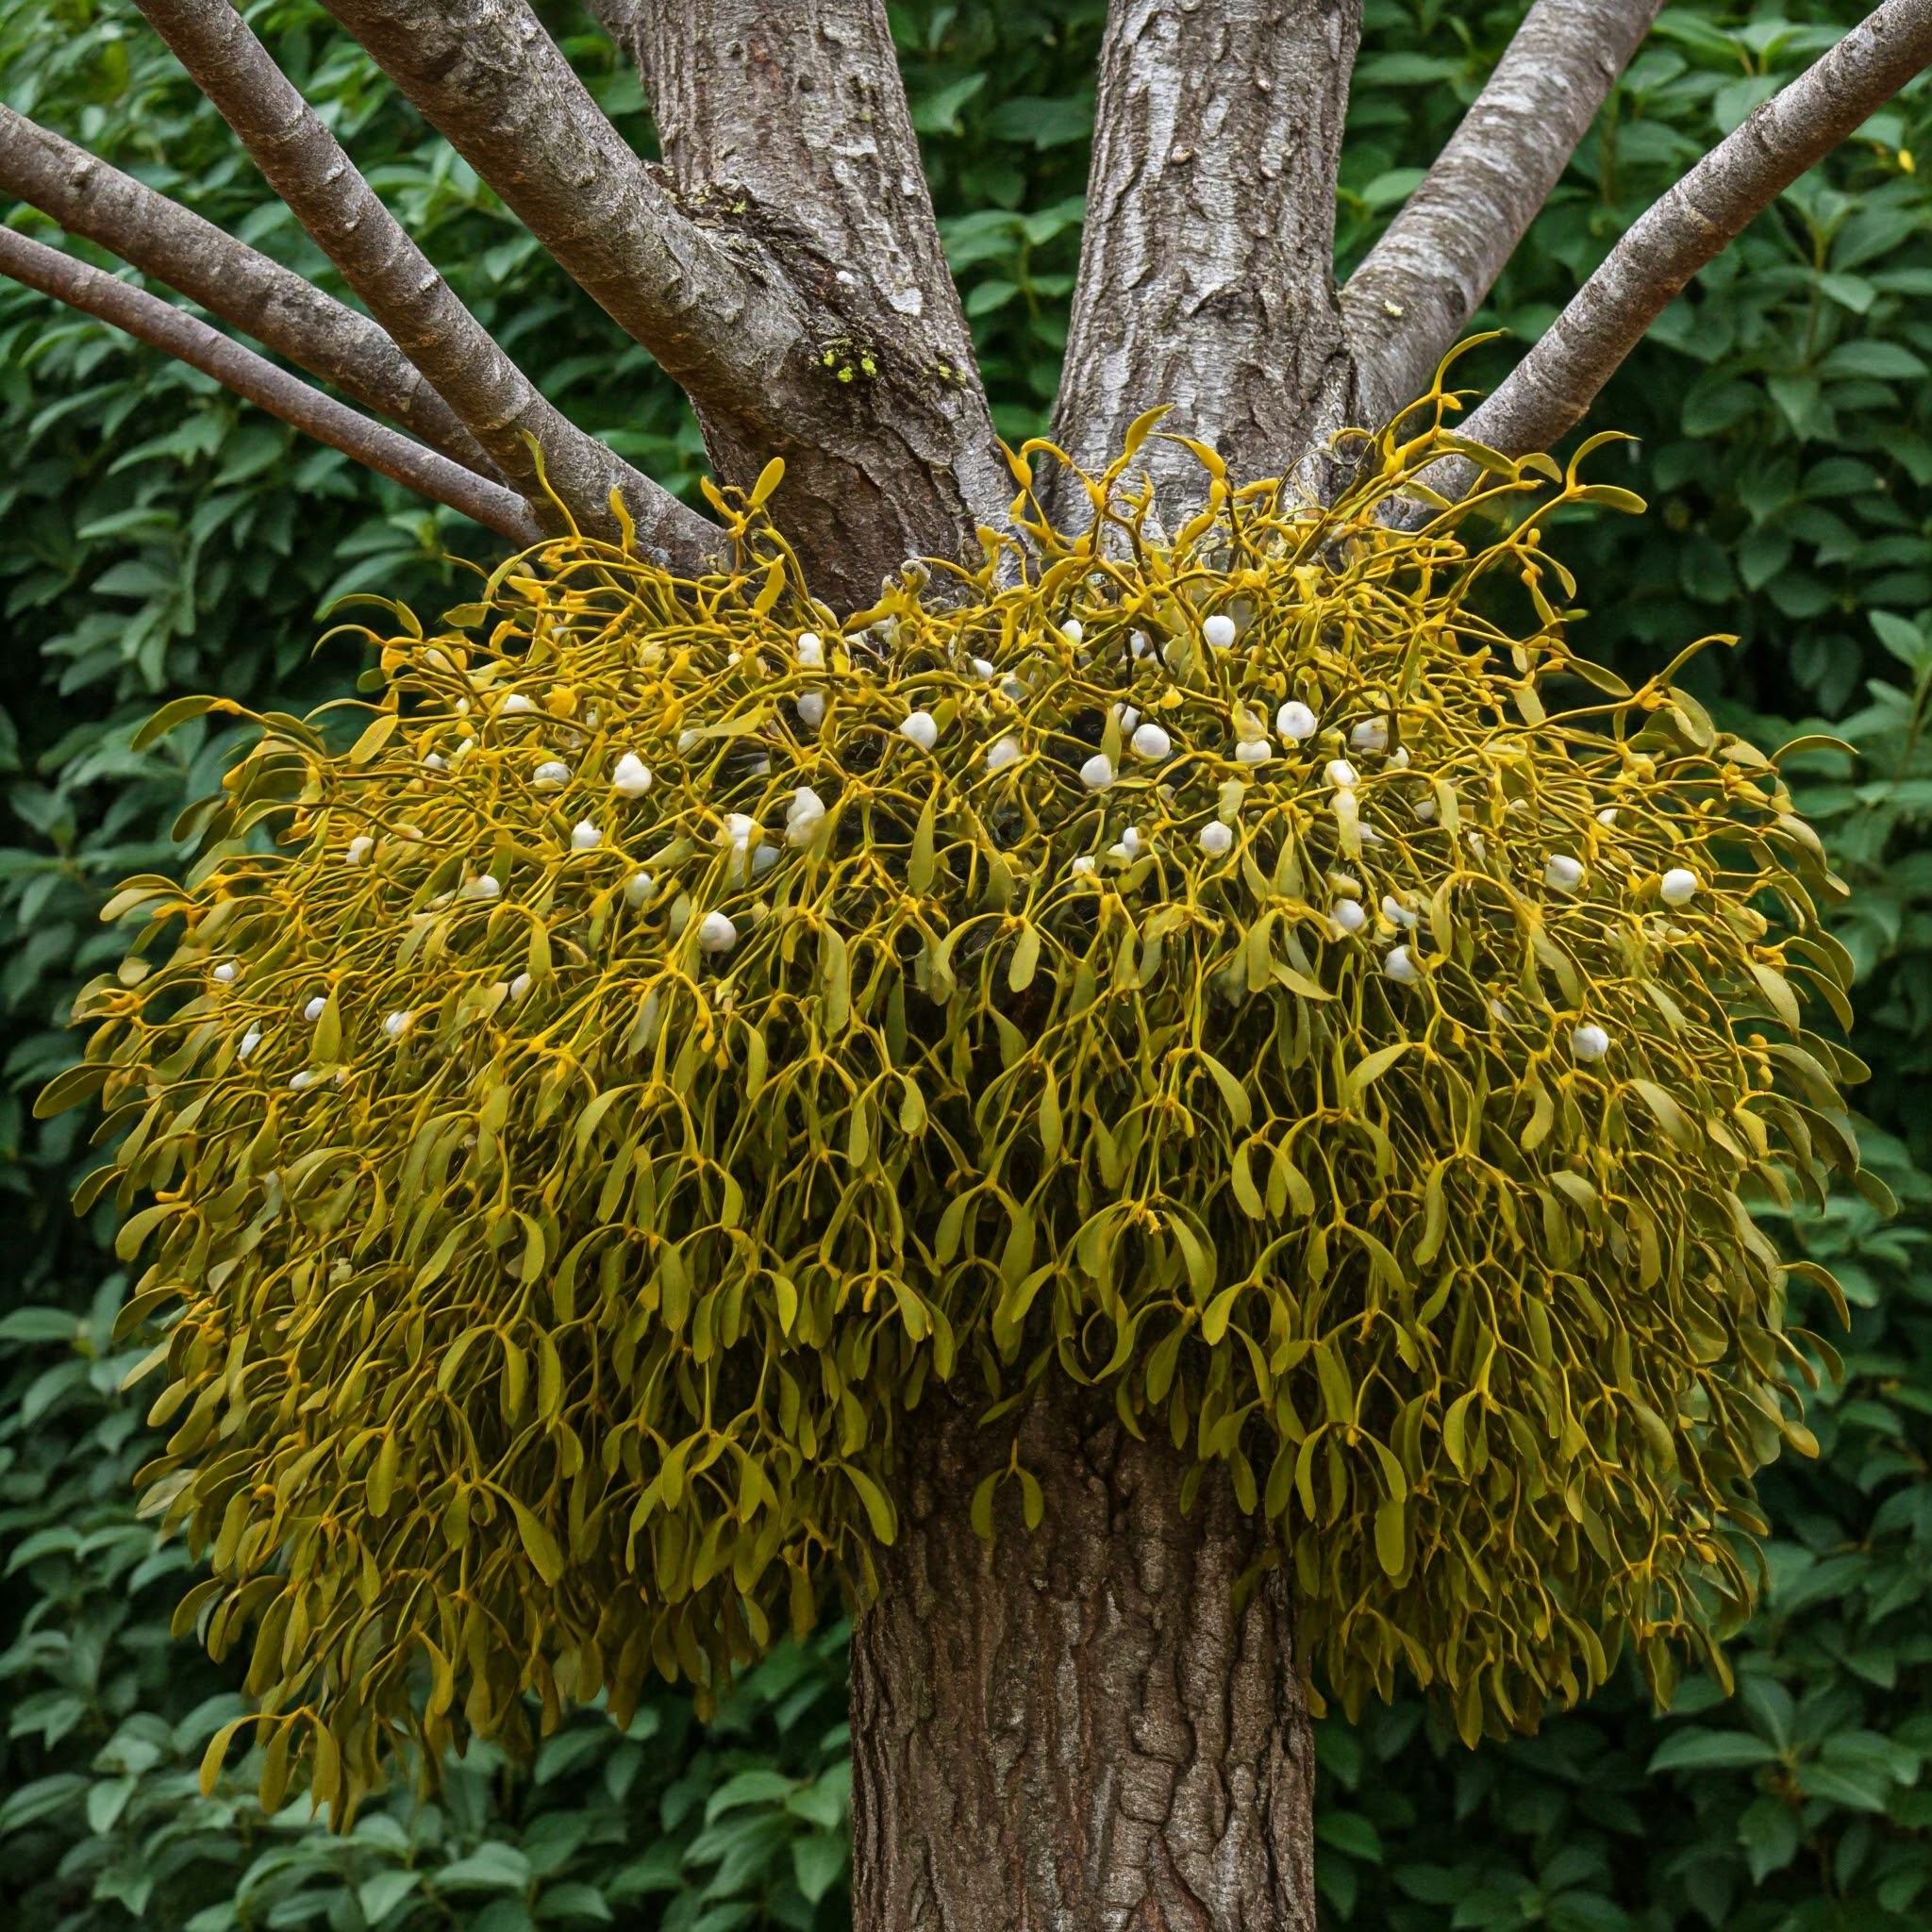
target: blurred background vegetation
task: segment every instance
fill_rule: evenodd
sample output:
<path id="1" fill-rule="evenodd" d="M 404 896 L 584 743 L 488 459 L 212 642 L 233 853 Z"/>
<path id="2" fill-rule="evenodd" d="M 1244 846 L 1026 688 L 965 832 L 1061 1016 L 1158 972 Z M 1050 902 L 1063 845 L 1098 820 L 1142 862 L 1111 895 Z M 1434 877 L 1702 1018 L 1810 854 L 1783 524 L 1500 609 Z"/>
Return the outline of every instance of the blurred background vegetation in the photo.
<path id="1" fill-rule="evenodd" d="M 521 1770 L 478 1748 L 426 1807 L 400 1793 L 334 1840 L 297 1803 L 262 1816 L 248 1764 L 206 1800 L 194 1781 L 203 1742 L 238 1706 L 237 1679 L 167 1634 L 190 1558 L 138 1521 L 127 1483 L 146 1436 L 109 1331 L 125 1288 L 100 1222 L 75 1222 L 66 1197 L 87 1158 L 85 1115 L 32 1123 L 32 1091 L 76 1051 L 62 1028 L 72 990 L 119 948 L 94 915 L 120 875 L 172 864 L 171 822 L 213 782 L 232 742 L 191 728 L 137 756 L 131 731 L 167 695 L 204 689 L 294 708 L 343 689 L 358 668 L 343 644 L 311 652 L 329 599 L 365 586 L 440 606 L 479 538 L 111 332 L 5 284 L 0 289 L 0 1014 L 7 1067 L 0 1116 L 0 1869 L 18 1932 L 224 1932 L 240 1927 L 528 1932 L 532 1924 L 837 1927 L 848 1918 L 842 1631 L 774 1654 L 703 1727 L 676 1691 L 648 1699 L 626 1734 L 585 1713 Z M 1663 318 L 1592 417 L 1641 439 L 1598 463 L 1651 498 L 1649 517 L 1576 523 L 1561 539 L 1594 607 L 1585 648 L 1641 670 L 1708 629 L 1740 634 L 1694 673 L 1726 724 L 1770 745 L 1820 722 L 1853 749 L 1802 759 L 1801 795 L 1856 891 L 1839 928 L 1861 968 L 1855 1045 L 1878 1073 L 1859 1096 L 1868 1155 L 1903 1204 L 1889 1222 L 1856 1196 L 1821 1218 L 1767 1217 L 1790 1248 L 1829 1260 L 1855 1304 L 1842 1376 L 1813 1402 L 1820 1460 L 1770 1472 L 1769 1595 L 1735 1649 L 1737 1695 L 1693 1678 L 1662 1718 L 1626 1683 L 1531 1738 L 1463 1752 L 1412 1701 L 1323 1725 L 1319 1876 L 1329 1923 L 1413 1932 L 1547 1924 L 1555 1932 L 1924 1927 L 1932 1911 L 1932 207 L 1913 151 L 1932 169 L 1932 98 L 1922 85 L 1789 194 Z M 1076 255 L 1102 0 L 912 0 L 891 9 L 953 260 L 1007 436 L 1045 426 Z M 249 17 L 463 294 L 563 407 L 666 482 L 692 489 L 702 451 L 676 391 L 558 271 L 308 0 L 264 0 Z M 1864 10 L 1862 0 L 1687 1 L 1664 13 L 1481 319 L 1508 339 L 1462 366 L 1479 382 L 1542 326 L 1650 198 Z M 331 287 L 327 269 L 125 0 L 0 0 L 0 95 Z M 1345 268 L 1407 194 L 1502 49 L 1523 6 L 1369 0 L 1341 192 L 1339 245 Z M 638 85 L 583 17 L 558 0 L 545 12 L 603 103 L 641 145 L 652 139 Z"/>

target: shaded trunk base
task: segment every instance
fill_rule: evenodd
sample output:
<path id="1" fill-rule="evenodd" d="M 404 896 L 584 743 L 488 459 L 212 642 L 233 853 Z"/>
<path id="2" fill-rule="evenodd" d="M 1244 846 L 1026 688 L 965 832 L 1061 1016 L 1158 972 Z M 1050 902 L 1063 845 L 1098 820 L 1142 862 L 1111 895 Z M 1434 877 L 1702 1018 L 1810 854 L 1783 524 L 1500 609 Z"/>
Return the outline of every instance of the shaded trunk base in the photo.
<path id="1" fill-rule="evenodd" d="M 978 1430 L 967 1411 L 941 1394 L 905 1422 L 899 1542 L 879 1556 L 881 1597 L 858 1621 L 853 1650 L 855 1932 L 1022 1932 L 1022 1928 L 1312 1932 L 1312 1735 L 1294 1656 L 1291 1591 L 1283 1570 L 1267 1571 L 1237 1615 L 1233 1587 L 1267 1541 L 1216 1473 L 1202 1483 L 1191 1518 L 1177 1505 L 1186 1461 L 1166 1440 L 1137 1443 L 1119 1424 L 1110 1401 L 1055 1382 L 1021 1424 L 1021 1460 L 1043 1490 L 1044 1521 L 1028 1534 L 1017 1480 L 1000 1485 L 992 1549 L 972 1532 L 968 1510 L 975 1483 L 1005 1461 L 1008 1425 Z"/>

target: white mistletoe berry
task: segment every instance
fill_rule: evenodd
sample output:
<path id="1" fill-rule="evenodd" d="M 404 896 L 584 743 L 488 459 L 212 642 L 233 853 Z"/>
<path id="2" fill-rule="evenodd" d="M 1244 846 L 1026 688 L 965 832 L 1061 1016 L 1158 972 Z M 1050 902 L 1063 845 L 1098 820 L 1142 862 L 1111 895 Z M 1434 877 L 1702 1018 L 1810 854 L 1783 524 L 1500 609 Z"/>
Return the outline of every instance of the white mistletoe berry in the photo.
<path id="1" fill-rule="evenodd" d="M 1543 873 L 1544 883 L 1557 890 L 1573 892 L 1584 878 L 1585 869 L 1581 862 L 1570 855 L 1558 854 L 1550 857 Z"/>
<path id="2" fill-rule="evenodd" d="M 816 731 L 823 724 L 826 709 L 826 699 L 824 693 L 815 691 L 808 691 L 800 694 L 795 702 L 799 718 L 808 729 Z"/>
<path id="3" fill-rule="evenodd" d="M 1699 884 L 1696 874 L 1686 868 L 1673 868 L 1664 874 L 1659 885 L 1659 896 L 1666 905 L 1676 907 L 1687 904 L 1695 896 Z"/>
<path id="4" fill-rule="evenodd" d="M 732 921 L 721 911 L 712 911 L 705 915 L 698 928 L 698 945 L 706 953 L 718 954 L 730 950 L 737 942 L 737 930 Z"/>
<path id="5" fill-rule="evenodd" d="M 575 852 L 587 852 L 596 847 L 601 841 L 602 833 L 594 823 L 587 819 L 578 822 L 574 827 L 571 836 L 572 849 Z"/>
<path id="6" fill-rule="evenodd" d="M 1236 761 L 1248 765 L 1257 765 L 1268 761 L 1273 756 L 1272 742 L 1265 737 L 1240 741 L 1233 751 Z"/>
<path id="7" fill-rule="evenodd" d="M 1591 1022 L 1576 1027 L 1572 1034 L 1571 1046 L 1574 1058 L 1580 1062 L 1592 1062 L 1602 1059 L 1609 1049 L 1610 1041 L 1607 1032 L 1601 1026 Z"/>
<path id="8" fill-rule="evenodd" d="M 1133 730 L 1129 746 L 1137 758 L 1152 762 L 1163 760 L 1171 755 L 1172 745 L 1170 735 L 1162 726 L 1150 721 L 1139 724 Z"/>
<path id="9" fill-rule="evenodd" d="M 806 631 L 799 634 L 796 642 L 796 660 L 800 665 L 808 667 L 821 667 L 824 662 L 824 652 L 823 640 L 816 632 Z"/>
<path id="10" fill-rule="evenodd" d="M 1411 985 L 1418 983 L 1421 974 L 1407 945 L 1393 947 L 1385 957 L 1382 969 L 1386 976 L 1399 984 Z"/>
<path id="11" fill-rule="evenodd" d="M 303 1017 L 308 1024 L 318 1023 L 326 1008 L 326 996 L 317 995 L 309 1000 L 303 1008 Z"/>
<path id="12" fill-rule="evenodd" d="M 648 791 L 653 781 L 651 770 L 633 753 L 625 752 L 618 760 L 611 773 L 611 788 L 625 797 L 635 798 Z"/>
<path id="13" fill-rule="evenodd" d="M 538 765 L 533 774 L 532 783 L 537 789 L 549 790 L 562 789 L 569 783 L 572 774 L 568 765 L 559 760 L 545 760 Z"/>
<path id="14" fill-rule="evenodd" d="M 935 747 L 939 733 L 937 721 L 929 711 L 921 709 L 911 712 L 899 727 L 900 735 L 921 749 L 929 752 Z"/>
<path id="15" fill-rule="evenodd" d="M 219 983 L 225 985 L 233 983 L 239 976 L 239 967 L 234 961 L 225 961 L 212 969 L 211 976 Z"/>
<path id="16" fill-rule="evenodd" d="M 1115 781 L 1115 771 L 1111 760 L 1104 754 L 1095 754 L 1082 764 L 1079 774 L 1084 785 L 1090 790 L 1098 791 L 1108 787 Z"/>
<path id="17" fill-rule="evenodd" d="M 649 873 L 640 872 L 632 876 L 625 886 L 625 894 L 627 904 L 634 909 L 641 908 L 654 890 L 654 878 Z"/>
<path id="18" fill-rule="evenodd" d="M 1314 712 L 1304 703 L 1291 699 L 1279 708 L 1275 716 L 1276 728 L 1284 738 L 1295 742 L 1302 742 L 1314 735 L 1319 727 L 1319 722 Z"/>
<path id="19" fill-rule="evenodd" d="M 408 1029 L 413 1018 L 413 1013 L 405 1009 L 388 1014 L 383 1023 L 383 1032 L 391 1040 L 400 1038 Z"/>
<path id="20" fill-rule="evenodd" d="M 1343 934 L 1353 934 L 1362 929 L 1367 920 L 1366 911 L 1359 903 L 1352 899 L 1343 898 L 1334 902 L 1330 908 L 1330 917 L 1335 927 Z"/>
<path id="21" fill-rule="evenodd" d="M 1216 612 L 1204 622 L 1203 632 L 1208 644 L 1218 649 L 1228 649 L 1236 640 L 1237 630 L 1233 620 L 1224 613 Z"/>
<path id="22" fill-rule="evenodd" d="M 368 835 L 357 835 L 348 841 L 344 856 L 346 864 L 355 865 L 361 864 L 374 848 L 375 840 Z"/>
<path id="23" fill-rule="evenodd" d="M 1324 768 L 1324 777 L 1330 785 L 1342 790 L 1352 789 L 1357 784 L 1357 774 L 1355 769 L 1347 760 L 1337 758 L 1329 761 Z"/>

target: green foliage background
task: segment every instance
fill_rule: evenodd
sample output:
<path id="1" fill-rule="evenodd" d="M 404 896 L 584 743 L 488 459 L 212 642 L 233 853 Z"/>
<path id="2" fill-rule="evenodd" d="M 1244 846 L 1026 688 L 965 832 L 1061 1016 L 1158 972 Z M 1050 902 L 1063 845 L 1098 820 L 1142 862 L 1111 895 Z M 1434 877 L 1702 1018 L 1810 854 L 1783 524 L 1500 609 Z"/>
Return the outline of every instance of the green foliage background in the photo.
<path id="1" fill-rule="evenodd" d="M 192 728 L 138 756 L 130 733 L 164 696 L 205 688 L 296 709 L 353 675 L 341 650 L 310 659 L 320 604 L 370 584 L 433 602 L 452 525 L 109 332 L 0 287 L 0 991 L 8 1053 L 0 1133 L 8 1261 L 0 1279 L 0 1870 L 22 1932 L 325 1925 L 338 1932 L 627 1923 L 697 1932 L 843 1923 L 846 1764 L 840 1636 L 774 1655 L 704 1727 L 674 1691 L 648 1701 L 625 1736 L 591 1715 L 553 1739 L 527 1774 L 477 1751 L 434 1807 L 372 1807 L 347 1840 L 255 1807 L 248 1765 L 207 1801 L 193 1788 L 202 1743 L 237 1707 L 234 1680 L 165 1634 L 186 1557 L 136 1520 L 126 1477 L 148 1452 L 108 1332 L 124 1289 L 100 1227 L 67 1211 L 86 1116 L 28 1122 L 30 1092 L 76 1051 L 61 1025 L 72 989 L 119 947 L 92 915 L 118 876 L 170 864 L 169 824 L 233 748 Z M 1857 752 L 1811 758 L 1796 789 L 1857 891 L 1838 927 L 1857 958 L 1866 1152 L 1905 1205 L 1889 1225 L 1855 1197 L 1776 1236 L 1829 1262 L 1856 1304 L 1844 1381 L 1813 1405 L 1821 1461 L 1770 1473 L 1772 1592 L 1737 1651 L 1737 1697 L 1691 1682 L 1661 1720 L 1627 1683 L 1531 1739 L 1465 1754 L 1407 1703 L 1322 1730 L 1321 1880 L 1331 1921 L 1412 1932 L 1546 1924 L 1557 1932 L 1921 1926 L 1932 1890 L 1932 200 L 1907 157 L 1932 139 L 1932 96 L 1921 87 L 1780 203 L 1662 319 L 1592 419 L 1639 433 L 1624 480 L 1652 498 L 1652 516 L 1577 524 L 1560 541 L 1599 609 L 1577 641 L 1595 656 L 1644 670 L 1701 629 L 1737 628 L 1738 650 L 1702 663 L 1722 723 L 1772 741 L 1823 720 Z M 892 10 L 951 250 L 1008 435 L 1040 428 L 1056 379 L 1075 253 L 1101 0 L 923 0 Z M 667 481 L 695 482 L 700 450 L 678 398 L 304 0 L 270 0 L 250 17 L 470 301 L 572 412 Z M 1866 8 L 1859 0 L 1740 6 L 1692 0 L 1666 11 L 1482 320 L 1530 338 L 1656 192 Z M 324 280 L 324 267 L 124 0 L 0 0 L 0 94 Z M 1343 261 L 1358 257 L 1472 96 L 1523 8 L 1370 0 L 1341 198 Z M 637 83 L 561 0 L 550 17 L 608 108 L 648 141 Z"/>

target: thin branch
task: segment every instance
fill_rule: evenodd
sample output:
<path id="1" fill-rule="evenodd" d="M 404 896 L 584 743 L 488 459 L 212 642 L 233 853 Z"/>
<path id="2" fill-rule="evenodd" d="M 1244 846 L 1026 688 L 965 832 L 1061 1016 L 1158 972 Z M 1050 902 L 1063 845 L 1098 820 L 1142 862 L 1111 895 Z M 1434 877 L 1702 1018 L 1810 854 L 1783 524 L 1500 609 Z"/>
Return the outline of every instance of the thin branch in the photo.
<path id="1" fill-rule="evenodd" d="M 722 236 L 688 220 L 607 119 L 524 0 L 324 0 L 328 10 L 517 215 L 550 254 L 690 393 L 757 419 L 781 367 L 801 346 L 802 320 L 795 302 L 748 271 Z"/>
<path id="2" fill-rule="evenodd" d="M 1168 0 L 1112 0 L 1099 64 L 1095 137 L 1079 274 L 1055 425 L 1055 439 L 1090 471 L 1106 463 L 1134 415 L 1160 402 L 1174 406 L 1169 426 L 1213 442 L 1240 476 L 1281 475 L 1348 417 L 1350 375 L 1333 284 L 1334 193 L 1348 87 L 1359 34 L 1359 0 L 1207 0 L 1180 8 Z M 1160 487 L 1163 515 L 1187 508 L 1179 497 L 1197 484 L 1184 457 L 1158 442 L 1144 456 Z"/>
<path id="3" fill-rule="evenodd" d="M 444 455 L 491 480 L 502 480 L 485 454 L 419 372 L 374 323 L 201 217 L 0 104 L 0 193 L 27 202 L 70 233 L 83 237 L 175 289 L 310 374 L 336 386 L 369 409 L 388 417 Z"/>
<path id="4" fill-rule="evenodd" d="M 443 503 L 520 545 L 540 541 L 543 533 L 516 494 L 356 411 L 289 374 L 186 312 L 62 252 L 8 228 L 0 228 L 0 273 L 109 324 L 191 365 L 275 416 L 433 501 Z"/>
<path id="5" fill-rule="evenodd" d="M 380 325 L 454 410 L 540 520 L 561 527 L 562 516 L 546 494 L 544 483 L 578 526 L 607 538 L 617 534 L 608 498 L 620 490 L 643 541 L 695 559 L 716 543 L 716 529 L 556 409 L 496 344 L 371 189 L 336 141 L 227 0 L 137 0 L 143 13 L 237 135 L 270 184 L 334 263 Z"/>
<path id="6" fill-rule="evenodd" d="M 1659 10 L 1662 0 L 1537 0 L 1486 85 L 1424 180 L 1348 282 L 1341 297 L 1349 343 L 1357 360 L 1362 422 L 1375 427 L 1427 389 L 1435 370 L 1492 287 Z"/>
<path id="7" fill-rule="evenodd" d="M 1504 383 L 1471 417 L 1465 434 L 1512 456 L 1547 448 L 1578 422 L 1601 389 L 1657 317 L 1690 279 L 1783 192 L 1932 61 L 1932 0 L 1887 0 L 1792 84 L 1758 108 L 1637 222 Z"/>

